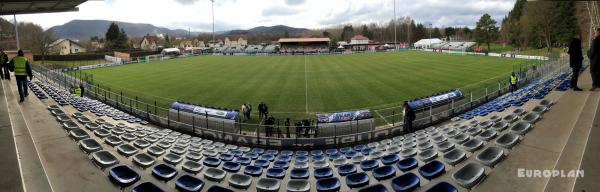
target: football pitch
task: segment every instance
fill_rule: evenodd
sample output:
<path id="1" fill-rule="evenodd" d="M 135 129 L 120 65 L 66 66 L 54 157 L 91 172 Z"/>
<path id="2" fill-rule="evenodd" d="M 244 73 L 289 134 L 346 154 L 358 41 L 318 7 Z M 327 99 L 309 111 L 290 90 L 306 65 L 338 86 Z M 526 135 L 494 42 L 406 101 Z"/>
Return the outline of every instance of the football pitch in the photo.
<path id="1" fill-rule="evenodd" d="M 371 109 L 375 118 L 401 113 L 401 104 L 404 100 L 416 98 L 447 90 L 458 88 L 466 95 L 475 90 L 481 93 L 487 86 L 491 90 L 497 90 L 499 81 L 507 82 L 511 71 L 533 61 L 519 59 L 478 56 L 467 56 L 415 51 L 366 53 L 342 55 L 308 56 L 201 56 L 88 70 L 84 71 L 93 74 L 93 83 L 117 93 L 123 91 L 123 95 L 153 104 L 155 100 L 166 109 L 173 101 L 182 101 L 205 105 L 239 109 L 244 102 L 251 102 L 255 113 L 259 102 L 264 102 L 269 106 L 270 114 L 279 119 L 289 118 L 296 119 L 311 117 L 320 112 L 336 112 L 360 109 Z"/>

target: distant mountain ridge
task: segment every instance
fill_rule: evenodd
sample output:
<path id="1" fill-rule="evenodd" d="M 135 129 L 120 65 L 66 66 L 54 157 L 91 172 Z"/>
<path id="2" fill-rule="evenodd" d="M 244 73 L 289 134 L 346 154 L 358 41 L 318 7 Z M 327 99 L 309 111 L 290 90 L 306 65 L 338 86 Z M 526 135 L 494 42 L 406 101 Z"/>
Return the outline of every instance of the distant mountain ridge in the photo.
<path id="1" fill-rule="evenodd" d="M 57 37 L 62 38 L 67 38 L 81 40 L 88 39 L 94 36 L 104 37 L 109 25 L 113 22 L 119 25 L 119 27 L 124 29 L 128 36 L 133 37 L 141 37 L 147 34 L 167 34 L 175 36 L 183 36 L 188 34 L 187 30 L 178 29 L 174 30 L 162 27 L 159 27 L 149 24 L 132 23 L 115 21 L 101 20 L 73 20 L 69 22 L 62 25 L 51 27 L 50 29 Z M 191 32 L 190 35 L 197 35 L 197 32 Z"/>
<path id="2" fill-rule="evenodd" d="M 261 26 L 246 30 L 233 30 L 226 32 L 222 33 L 225 35 L 237 35 L 258 34 L 267 34 L 282 35 L 286 33 L 286 32 L 291 36 L 297 36 L 309 33 L 311 32 L 311 30 L 304 28 L 296 28 L 283 25 L 278 25 L 274 26 L 270 26 L 270 27 L 265 26 Z"/>
<path id="3" fill-rule="evenodd" d="M 110 23 L 115 22 L 121 28 L 123 28 L 129 37 L 141 37 L 147 34 L 155 35 L 158 34 L 168 34 L 171 36 L 187 36 L 189 31 L 181 29 L 171 29 L 163 27 L 158 27 L 151 24 L 136 23 L 102 20 L 73 20 L 65 24 L 52 27 L 49 30 L 53 32 L 58 38 L 67 38 L 77 40 L 85 40 L 95 36 L 104 37 Z M 216 32 L 220 35 L 239 35 L 262 34 L 284 35 L 286 32 L 291 36 L 297 36 L 309 33 L 312 31 L 305 28 L 296 28 L 283 25 L 277 25 L 275 26 L 261 26 L 246 30 L 236 30 Z M 190 35 L 195 36 L 201 32 L 189 32 Z"/>

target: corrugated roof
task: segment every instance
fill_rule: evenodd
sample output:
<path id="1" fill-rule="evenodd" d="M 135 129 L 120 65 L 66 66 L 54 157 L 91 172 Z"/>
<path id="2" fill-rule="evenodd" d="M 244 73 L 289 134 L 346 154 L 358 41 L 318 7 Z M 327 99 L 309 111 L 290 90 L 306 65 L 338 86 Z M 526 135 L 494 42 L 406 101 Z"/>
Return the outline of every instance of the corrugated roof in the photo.
<path id="1" fill-rule="evenodd" d="M 282 38 L 277 42 L 281 43 L 285 43 L 302 42 L 329 42 L 331 41 L 330 38 Z"/>

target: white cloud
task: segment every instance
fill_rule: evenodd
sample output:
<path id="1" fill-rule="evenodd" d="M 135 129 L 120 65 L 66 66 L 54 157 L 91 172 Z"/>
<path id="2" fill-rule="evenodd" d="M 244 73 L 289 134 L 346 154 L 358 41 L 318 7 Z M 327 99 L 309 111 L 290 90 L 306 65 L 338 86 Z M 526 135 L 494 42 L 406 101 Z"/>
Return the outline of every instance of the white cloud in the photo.
<path id="1" fill-rule="evenodd" d="M 215 10 L 216 30 L 246 29 L 258 26 L 267 26 L 283 24 L 295 27 L 318 28 L 348 23 L 387 22 L 393 18 L 393 0 L 215 0 Z M 195 31 L 212 31 L 211 0 L 106 0 L 104 1 L 89 1 L 81 5 L 78 12 L 19 15 L 17 20 L 37 23 L 46 28 L 63 24 L 74 19 L 96 19 L 113 20 L 138 23 L 148 23 L 163 27 L 188 29 L 188 27 Z M 489 13 L 499 22 L 508 12 L 513 7 L 515 0 L 396 0 L 397 17 L 409 16 L 421 23 L 430 22 L 437 26 L 473 26 L 483 13 Z"/>

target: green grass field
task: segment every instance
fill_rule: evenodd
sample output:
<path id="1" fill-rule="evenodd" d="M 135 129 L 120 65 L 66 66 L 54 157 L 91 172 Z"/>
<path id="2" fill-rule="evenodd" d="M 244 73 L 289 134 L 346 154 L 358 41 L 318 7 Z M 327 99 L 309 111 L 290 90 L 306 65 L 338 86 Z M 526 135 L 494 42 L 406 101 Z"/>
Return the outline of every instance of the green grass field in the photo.
<path id="1" fill-rule="evenodd" d="M 207 105 L 239 109 L 242 103 L 251 101 L 255 110 L 261 100 L 267 103 L 272 114 L 277 118 L 298 118 L 313 117 L 316 112 L 332 112 L 359 109 L 370 109 L 383 114 L 378 116 L 387 116 L 392 113 L 389 109 L 393 109 L 395 114 L 400 113 L 401 102 L 408 99 L 430 95 L 437 92 L 459 88 L 466 94 L 470 91 L 476 90 L 480 92 L 486 87 L 498 88 L 498 80 L 507 80 L 510 72 L 515 64 L 524 64 L 531 61 L 517 59 L 476 56 L 465 56 L 415 51 L 372 53 L 345 55 L 313 56 L 203 56 L 90 70 L 85 72 L 93 74 L 94 84 L 100 84 L 102 88 L 109 87 L 114 92 L 122 91 L 125 95 L 152 103 L 157 100 L 159 104 L 166 107 L 173 101 L 178 100 Z"/>

